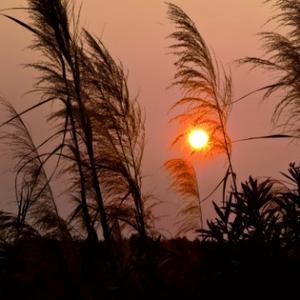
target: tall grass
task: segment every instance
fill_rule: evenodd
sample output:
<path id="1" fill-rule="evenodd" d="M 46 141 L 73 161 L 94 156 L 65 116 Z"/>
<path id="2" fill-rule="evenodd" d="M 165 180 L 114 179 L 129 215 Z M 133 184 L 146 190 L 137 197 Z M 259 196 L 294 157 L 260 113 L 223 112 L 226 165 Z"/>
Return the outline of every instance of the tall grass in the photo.
<path id="1" fill-rule="evenodd" d="M 249 57 L 239 60 L 242 63 L 250 64 L 254 67 L 264 69 L 272 74 L 276 75 L 276 80 L 265 86 L 258 89 L 258 91 L 264 91 L 264 99 L 268 98 L 275 94 L 280 95 L 279 102 L 274 105 L 273 119 L 273 123 L 284 131 L 291 134 L 295 137 L 299 137 L 299 126 L 300 82 L 299 78 L 300 66 L 299 62 L 300 56 L 299 48 L 300 46 L 300 25 L 299 21 L 300 15 L 300 3 L 296 0 L 267 0 L 266 2 L 272 3 L 274 8 L 278 12 L 270 18 L 269 22 L 276 21 L 279 28 L 284 29 L 284 33 L 272 32 L 261 32 L 260 36 L 262 40 L 265 51 L 263 58 L 255 57 Z"/>
<path id="2" fill-rule="evenodd" d="M 152 214 L 144 207 L 147 196 L 142 194 L 142 176 L 141 167 L 144 144 L 144 119 L 137 100 L 130 97 L 127 85 L 127 76 L 121 63 L 117 63 L 111 56 L 101 40 L 79 27 L 79 13 L 77 14 L 72 1 L 58 0 L 50 1 L 35 0 L 27 2 L 28 6 L 25 10 L 29 13 L 30 20 L 28 24 L 9 15 L 4 16 L 32 32 L 34 39 L 29 49 L 37 51 L 42 55 L 42 60 L 28 65 L 40 74 L 34 90 L 41 96 L 41 101 L 18 115 L 12 117 L 2 124 L 3 126 L 12 122 L 18 117 L 40 106 L 50 102 L 56 102 L 56 110 L 51 112 L 49 119 L 56 122 L 57 132 L 44 142 L 55 140 L 57 144 L 49 153 L 47 160 L 57 155 L 57 166 L 63 166 L 65 172 L 72 176 L 70 194 L 76 205 L 68 221 L 80 220 L 83 224 L 89 240 L 94 241 L 98 239 L 97 229 L 100 224 L 104 239 L 110 244 L 112 227 L 120 222 L 136 230 L 144 239 L 147 235 L 147 226 L 145 219 Z"/>
<path id="3" fill-rule="evenodd" d="M 45 174 L 44 165 L 48 159 L 48 155 L 41 155 L 34 143 L 27 127 L 22 119 L 12 105 L 8 102 L 1 100 L 1 106 L 6 112 L 8 118 L 13 119 L 0 138 L 7 146 L 7 149 L 15 162 L 14 172 L 15 174 L 15 196 L 17 211 L 15 216 L 2 213 L 2 221 L 5 217 L 7 221 L 2 223 L 3 229 L 8 230 L 8 223 L 16 232 L 15 240 L 23 235 L 25 231 L 28 235 L 28 229 L 35 233 L 37 232 L 41 235 L 59 239 L 72 239 L 71 234 L 71 227 L 60 217 L 50 184 L 50 178 Z"/>
<path id="4" fill-rule="evenodd" d="M 178 214 L 184 218 L 179 221 L 180 226 L 177 233 L 179 235 L 182 233 L 187 233 L 198 228 L 203 228 L 203 218 L 201 205 L 200 194 L 196 173 L 192 165 L 185 160 L 181 159 L 171 159 L 165 162 L 164 166 L 171 176 L 172 180 L 170 186 L 173 189 L 180 194 L 181 197 L 183 198 L 184 204 Z"/>
<path id="5" fill-rule="evenodd" d="M 190 129 L 200 127 L 205 129 L 210 134 L 210 140 L 208 150 L 200 153 L 199 155 L 223 153 L 227 156 L 227 170 L 222 181 L 225 189 L 228 176 L 230 176 L 233 189 L 237 192 L 236 178 L 231 159 L 231 141 L 227 132 L 227 126 L 228 118 L 232 105 L 232 88 L 231 77 L 217 61 L 207 46 L 203 38 L 199 32 L 195 24 L 185 12 L 179 7 L 168 2 L 168 17 L 174 23 L 176 30 L 168 37 L 175 41 L 170 47 L 173 53 L 177 58 L 175 64 L 176 72 L 174 76 L 173 86 L 179 87 L 183 95 L 181 99 L 177 100 L 171 109 L 180 108 L 184 111 L 175 116 L 172 120 L 177 122 L 180 126 L 181 130 L 174 140 L 173 145 L 181 142 L 186 138 Z M 171 160 L 166 162 L 167 169 L 173 178 L 178 177 L 174 180 L 185 184 L 186 191 L 184 191 L 184 185 L 180 184 L 180 191 L 181 195 L 188 193 L 190 186 L 195 186 L 196 176 L 190 176 L 190 183 L 187 178 L 181 179 L 184 173 L 177 172 L 181 165 L 189 165 L 188 157 L 185 162 L 181 160 Z M 198 204 L 201 210 L 200 194 L 197 194 Z M 175 167 L 174 165 L 175 161 L 179 164 Z M 192 154 L 197 155 L 194 151 Z"/>

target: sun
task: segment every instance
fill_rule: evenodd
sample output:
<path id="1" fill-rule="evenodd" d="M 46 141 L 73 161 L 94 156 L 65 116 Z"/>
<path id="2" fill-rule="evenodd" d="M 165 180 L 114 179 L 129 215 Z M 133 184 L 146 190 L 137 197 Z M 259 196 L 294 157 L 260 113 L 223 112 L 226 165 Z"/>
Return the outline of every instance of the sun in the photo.
<path id="1" fill-rule="evenodd" d="M 197 129 L 193 129 L 189 132 L 188 137 L 188 141 L 191 147 L 196 150 L 200 150 L 205 149 L 208 145 L 209 141 L 209 137 L 208 133 L 204 129 L 198 128 Z"/>

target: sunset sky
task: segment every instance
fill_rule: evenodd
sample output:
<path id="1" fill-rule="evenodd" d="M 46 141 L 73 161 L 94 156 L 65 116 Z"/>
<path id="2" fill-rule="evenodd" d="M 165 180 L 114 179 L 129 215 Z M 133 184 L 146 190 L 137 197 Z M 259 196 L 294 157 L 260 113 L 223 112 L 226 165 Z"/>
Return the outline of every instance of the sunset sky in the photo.
<path id="1" fill-rule="evenodd" d="M 115 58 L 119 59 L 128 70 L 130 87 L 132 96 L 137 96 L 146 114 L 146 145 L 143 170 L 145 177 L 143 187 L 146 192 L 152 193 L 160 200 L 168 202 L 156 207 L 156 214 L 162 217 L 157 225 L 166 235 L 175 233 L 173 222 L 176 212 L 180 205 L 180 197 L 168 190 L 169 179 L 162 167 L 165 160 L 185 156 L 178 148 L 171 149 L 170 144 L 176 134 L 176 127 L 168 122 L 172 115 L 167 112 L 180 96 L 180 91 L 176 88 L 169 88 L 175 70 L 173 66 L 174 56 L 168 54 L 171 41 L 166 38 L 175 29 L 166 16 L 166 6 L 163 0 L 84 0 L 82 8 L 81 24 L 91 32 L 99 36 Z M 263 26 L 274 11 L 269 5 L 263 4 L 264 0 L 183 0 L 171 2 L 180 6 L 195 22 L 206 42 L 226 68 L 231 69 L 233 80 L 233 92 L 236 99 L 268 82 L 271 78 L 271 74 L 258 71 L 249 72 L 248 66 L 239 67 L 234 61 L 245 56 L 259 56 L 263 53 L 257 32 L 276 29 L 274 23 Z M 21 65 L 39 60 L 38 56 L 26 48 L 31 42 L 30 34 L 4 17 L 0 17 L 0 66 L 1 70 L 0 85 L 0 95 L 14 104 L 19 111 L 27 107 L 37 100 L 34 95 L 25 95 L 33 86 L 36 76 L 30 69 L 24 69 Z M 232 160 L 239 180 L 244 180 L 249 176 L 274 176 L 281 179 L 279 172 L 287 169 L 289 162 L 298 161 L 297 150 L 298 145 L 285 140 L 260 140 L 233 144 Z M 271 98 L 266 102 L 261 103 L 261 94 L 256 94 L 235 105 L 230 116 L 228 130 L 232 140 L 268 134 L 279 131 L 272 130 L 271 117 L 276 98 Z M 222 177 L 224 173 L 225 157 L 221 155 L 209 159 L 197 161 L 195 165 L 198 174 L 201 197 L 205 197 Z M 10 207 L 13 198 L 13 177 L 7 170 L 12 166 L 8 159 L 9 155 L 3 151 L 0 158 L 1 172 L 0 179 L 1 207 Z M 47 126 L 41 124 L 51 107 L 45 107 L 37 113 L 29 115 L 25 118 L 37 143 L 47 134 Z M 8 0 L 1 0 L 0 9 L 20 6 L 26 1 Z M 204 213 L 206 217 L 212 216 L 211 200 L 218 201 L 220 195 L 216 194 L 204 206 Z M 11 11 L 10 15 L 26 19 L 25 12 Z"/>

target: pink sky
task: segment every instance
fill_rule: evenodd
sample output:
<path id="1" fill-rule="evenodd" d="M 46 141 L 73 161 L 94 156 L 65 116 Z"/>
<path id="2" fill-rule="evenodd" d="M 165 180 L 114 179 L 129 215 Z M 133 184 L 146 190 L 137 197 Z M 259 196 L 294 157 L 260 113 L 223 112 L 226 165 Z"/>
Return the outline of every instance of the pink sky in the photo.
<path id="1" fill-rule="evenodd" d="M 161 166 L 166 159 L 176 157 L 180 154 L 175 150 L 170 150 L 169 145 L 175 134 L 175 128 L 168 123 L 168 110 L 181 94 L 176 88 L 168 89 L 174 72 L 174 57 L 167 54 L 170 41 L 165 38 L 174 29 L 166 17 L 166 5 L 160 0 L 143 1 L 139 0 L 84 0 L 82 10 L 82 24 L 93 33 L 102 36 L 103 41 L 114 56 L 122 61 L 129 71 L 129 81 L 132 95 L 138 94 L 140 102 L 146 113 L 147 142 L 144 163 L 144 173 L 146 177 L 144 183 L 145 191 L 153 193 L 161 200 L 169 202 L 157 208 L 157 213 L 164 216 L 158 224 L 159 227 L 174 233 L 173 220 L 181 201 L 177 195 L 168 191 L 168 178 Z M 257 33 L 262 30 L 272 30 L 275 25 L 262 26 L 271 15 L 272 9 L 261 0 L 180 0 L 171 2 L 180 6 L 194 20 L 207 43 L 226 67 L 231 67 L 234 94 L 237 98 L 258 87 L 269 80 L 270 73 L 248 72 L 246 67 L 239 67 L 232 61 L 247 56 L 256 56 L 262 54 Z M 36 100 L 31 96 L 24 96 L 24 93 L 31 89 L 36 75 L 31 70 L 23 69 L 21 65 L 39 59 L 29 50 L 23 50 L 30 44 L 30 35 L 15 24 L 0 17 L 0 38 L 1 42 L 0 53 L 0 94 L 10 101 L 20 110 Z M 245 180 L 249 175 L 258 176 L 276 176 L 280 178 L 279 172 L 287 169 L 289 161 L 297 161 L 297 145 L 282 141 L 274 141 L 257 141 L 235 144 L 233 148 L 233 163 L 240 179 Z M 235 106 L 230 117 L 229 130 L 232 140 L 253 136 L 269 134 L 272 128 L 270 121 L 272 109 L 276 100 L 271 98 L 268 102 L 260 103 L 260 95 L 255 95 Z M 224 157 L 220 156 L 208 161 L 200 161 L 195 166 L 198 172 L 201 195 L 205 196 L 222 176 L 224 172 Z M 13 200 L 11 175 L 5 171 L 10 167 L 4 152 L 1 158 L 0 191 L 4 196 L 1 200 L 1 207 L 8 207 Z M 42 114 L 48 112 L 45 107 L 39 113 L 26 117 L 37 143 L 47 132 L 46 126 L 41 126 Z M 1 0 L 0 9 L 18 6 L 26 1 Z M 211 202 L 206 202 L 204 209 L 206 216 L 211 216 Z M 23 17 L 22 12 L 12 11 L 11 15 Z M 212 200 L 218 200 L 217 194 Z"/>

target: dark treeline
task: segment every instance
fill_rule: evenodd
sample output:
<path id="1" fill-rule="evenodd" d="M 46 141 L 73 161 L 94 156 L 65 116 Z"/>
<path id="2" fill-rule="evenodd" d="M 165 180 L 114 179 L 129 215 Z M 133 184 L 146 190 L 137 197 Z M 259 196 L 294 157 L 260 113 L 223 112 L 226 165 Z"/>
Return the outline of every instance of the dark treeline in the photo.
<path id="1" fill-rule="evenodd" d="M 231 158 L 232 142 L 227 130 L 227 124 L 233 104 L 231 76 L 210 51 L 193 21 L 176 5 L 168 3 L 168 17 L 175 27 L 170 48 L 176 58 L 173 86 L 181 88 L 182 96 L 172 107 L 183 107 L 183 112 L 173 118 L 181 130 L 174 140 L 174 147 L 187 137 L 187 129 L 202 125 L 211 135 L 209 147 L 201 155 L 225 154 L 227 167 L 224 176 L 215 189 L 222 189 L 220 199 L 212 203 L 216 216 L 205 224 L 201 206 L 204 199 L 200 196 L 196 172 L 188 157 L 172 158 L 164 163 L 171 178 L 171 187 L 181 195 L 184 204 L 179 212 L 178 234 L 196 233 L 194 242 L 183 238 L 167 239 L 155 229 L 152 207 L 159 204 L 153 195 L 144 194 L 142 186 L 142 162 L 145 136 L 144 117 L 137 98 L 132 97 L 128 88 L 126 71 L 122 64 L 111 56 L 103 41 L 80 27 L 79 16 L 71 0 L 28 0 L 26 9 L 30 22 L 26 23 L 7 14 L 1 15 L 32 33 L 33 40 L 29 50 L 38 52 L 40 60 L 27 65 L 39 74 L 32 93 L 40 100 L 23 112 L 19 112 L 6 100 L 1 100 L 2 109 L 7 115 L 1 124 L 1 139 L 14 160 L 15 186 L 15 212 L 0 211 L 0 299 L 160 299 L 196 299 L 207 296 L 244 296 L 264 291 L 270 296 L 280 292 L 286 297 L 297 290 L 297 272 L 300 266 L 300 166 L 292 162 L 284 175 L 285 180 L 250 178 L 239 184 Z M 285 36 L 272 32 L 263 34 L 268 59 L 250 57 L 239 61 L 280 73 L 277 82 L 261 88 L 267 98 L 280 89 L 286 91 L 274 109 L 274 121 L 281 133 L 257 138 L 294 138 L 298 136 L 299 101 L 300 97 L 299 65 L 300 57 L 300 2 L 296 0 L 273 0 L 274 6 L 281 11 L 275 19 L 288 30 Z M 39 107 L 53 103 L 47 120 L 53 127 L 52 133 L 36 146 L 23 118 Z M 60 199 L 56 198 L 51 186 L 56 178 L 68 178 L 69 185 Z M 70 210 L 67 216 L 60 215 L 57 201 L 63 201 Z"/>

